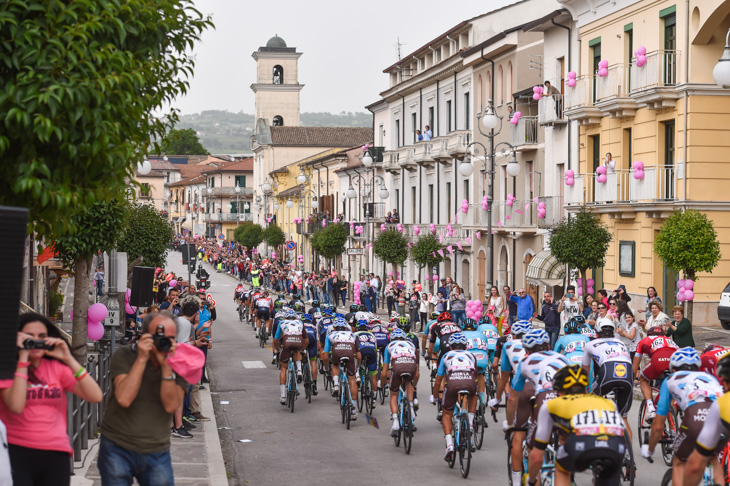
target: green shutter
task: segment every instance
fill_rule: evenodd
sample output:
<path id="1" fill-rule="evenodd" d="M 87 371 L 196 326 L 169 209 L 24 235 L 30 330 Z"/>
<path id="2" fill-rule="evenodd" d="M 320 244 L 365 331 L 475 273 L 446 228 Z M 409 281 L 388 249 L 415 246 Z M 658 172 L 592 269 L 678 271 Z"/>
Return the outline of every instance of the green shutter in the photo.
<path id="1" fill-rule="evenodd" d="M 235 175 L 235 183 L 239 186 L 243 188 L 244 187 L 246 187 L 246 176 L 237 175 L 236 177 Z"/>
<path id="2" fill-rule="evenodd" d="M 624 32 L 629 32 L 633 30 L 633 23 L 630 23 L 624 26 Z"/>
<path id="3" fill-rule="evenodd" d="M 664 25 L 666 29 L 666 27 L 671 27 L 676 25 L 676 15 L 674 14 L 670 14 L 670 15 L 663 17 L 664 21 Z"/>
<path id="4" fill-rule="evenodd" d="M 598 37 L 589 41 L 589 47 L 593 47 L 597 45 L 600 45 L 601 41 L 601 37 Z"/>
<path id="5" fill-rule="evenodd" d="M 672 6 L 661 10 L 658 17 L 663 18 L 673 14 L 676 14 L 676 5 Z"/>

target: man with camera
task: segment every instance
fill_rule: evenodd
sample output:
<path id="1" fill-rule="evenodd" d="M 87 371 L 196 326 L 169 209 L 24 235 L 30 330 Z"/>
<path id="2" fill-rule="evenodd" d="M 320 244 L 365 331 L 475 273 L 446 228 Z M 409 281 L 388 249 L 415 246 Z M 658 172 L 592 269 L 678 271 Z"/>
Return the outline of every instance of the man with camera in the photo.
<path id="1" fill-rule="evenodd" d="M 174 315 L 168 312 L 147 315 L 142 324 L 142 337 L 131 346 L 120 347 L 111 358 L 110 374 L 112 385 L 101 427 L 101 435 L 98 465 L 103 485 L 131 484 L 135 477 L 141 486 L 174 485 L 170 454 L 170 424 L 173 414 L 181 405 L 189 383 L 174 373 L 167 362 L 167 354 L 175 352 L 177 327 Z"/>

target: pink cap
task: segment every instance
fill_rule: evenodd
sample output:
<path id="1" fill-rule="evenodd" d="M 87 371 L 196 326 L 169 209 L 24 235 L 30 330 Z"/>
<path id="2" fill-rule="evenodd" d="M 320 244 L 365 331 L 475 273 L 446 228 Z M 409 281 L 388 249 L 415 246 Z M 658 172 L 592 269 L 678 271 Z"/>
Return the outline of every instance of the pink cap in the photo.
<path id="1" fill-rule="evenodd" d="M 193 384 L 198 383 L 201 379 L 205 362 L 205 356 L 202 350 L 196 347 L 186 343 L 178 343 L 174 355 L 168 353 L 167 362 L 175 373 L 185 379 L 188 383 Z"/>

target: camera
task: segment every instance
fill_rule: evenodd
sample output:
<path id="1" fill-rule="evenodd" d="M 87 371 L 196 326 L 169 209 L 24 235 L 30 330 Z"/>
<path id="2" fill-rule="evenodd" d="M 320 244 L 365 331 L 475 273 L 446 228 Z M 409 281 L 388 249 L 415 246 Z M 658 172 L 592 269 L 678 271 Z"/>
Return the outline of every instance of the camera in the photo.
<path id="1" fill-rule="evenodd" d="M 156 332 L 153 336 L 154 345 L 159 351 L 166 352 L 170 350 L 172 346 L 172 342 L 171 338 L 165 336 L 164 325 L 158 325 Z"/>
<path id="2" fill-rule="evenodd" d="M 40 349 L 47 350 L 53 350 L 55 345 L 48 344 L 43 340 L 35 340 L 30 338 L 25 340 L 23 344 L 23 349 L 30 350 Z"/>

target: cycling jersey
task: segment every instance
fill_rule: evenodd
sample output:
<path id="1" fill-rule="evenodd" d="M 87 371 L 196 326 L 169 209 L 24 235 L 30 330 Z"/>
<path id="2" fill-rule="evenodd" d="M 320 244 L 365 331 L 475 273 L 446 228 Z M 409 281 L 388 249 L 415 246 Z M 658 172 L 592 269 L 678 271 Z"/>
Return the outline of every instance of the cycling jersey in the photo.
<path id="1" fill-rule="evenodd" d="M 476 384 L 477 364 L 476 359 L 473 354 L 465 350 L 452 350 L 445 353 L 438 367 L 437 376 L 447 377 L 442 407 L 447 410 L 452 410 L 457 402 L 459 391 L 467 391 L 471 395 L 476 394 Z"/>
<path id="2" fill-rule="evenodd" d="M 713 376 L 707 373 L 699 371 L 675 371 L 668 379 L 664 380 L 660 389 L 656 410 L 658 415 L 666 416 L 669 410 L 672 398 L 676 401 L 679 408 L 683 411 L 696 404 L 708 401 L 714 401 L 724 394 L 724 391 L 718 380 Z"/>
<path id="3" fill-rule="evenodd" d="M 317 323 L 318 334 L 319 334 L 321 344 L 324 346 L 326 337 L 328 334 L 330 329 L 334 323 L 334 319 L 331 317 L 322 317 Z"/>
<path id="4" fill-rule="evenodd" d="M 407 339 L 413 344 L 416 349 L 417 353 L 420 349 L 420 345 L 418 337 L 413 333 L 409 332 L 406 335 Z"/>
<path id="5" fill-rule="evenodd" d="M 308 337 L 302 322 L 297 320 L 283 320 L 279 326 L 274 337 L 275 339 L 280 341 L 282 346 L 282 350 L 279 358 L 281 362 L 287 362 L 293 350 L 298 349 L 302 349 L 307 343 Z"/>
<path id="6" fill-rule="evenodd" d="M 583 334 L 566 334 L 558 339 L 554 349 L 556 352 L 561 353 L 567 357 L 571 364 L 581 364 L 582 362 L 584 351 L 586 343 L 590 342 L 590 338 Z"/>
<path id="7" fill-rule="evenodd" d="M 437 339 L 439 339 L 441 343 L 439 354 L 439 364 L 443 356 L 449 351 L 448 342 L 448 337 L 452 334 L 461 332 L 461 328 L 456 323 L 448 321 L 441 321 L 443 322 L 438 322 L 432 326 L 429 336 L 429 341 L 434 344 Z"/>
<path id="8" fill-rule="evenodd" d="M 308 347 L 307 349 L 310 361 L 316 359 L 317 355 L 317 328 L 313 323 L 305 322 L 304 325 L 304 329 L 307 335 L 308 341 Z"/>
<path id="9" fill-rule="evenodd" d="M 273 306 L 273 302 L 271 298 L 265 297 L 259 297 L 255 302 L 255 306 L 260 309 L 260 308 L 264 308 L 271 309 Z"/>
<path id="10" fill-rule="evenodd" d="M 590 326 L 589 325 L 585 325 L 580 327 L 580 333 L 585 336 L 592 340 L 597 338 L 597 334 L 595 330 Z"/>
<path id="11" fill-rule="evenodd" d="M 503 335 L 498 338 L 495 348 L 495 356 L 501 357 L 504 345 L 508 342 L 512 340 L 512 336 L 508 334 L 507 335 Z"/>
<path id="12" fill-rule="evenodd" d="M 656 380 L 662 377 L 662 374 L 669 369 L 669 363 L 671 356 L 679 347 L 670 338 L 663 336 L 648 336 L 641 340 L 637 346 L 635 357 L 641 359 L 645 354 L 652 360 L 642 371 L 642 375 L 648 380 Z"/>
<path id="13" fill-rule="evenodd" d="M 363 311 L 359 311 L 354 314 L 354 316 L 357 321 L 364 320 L 368 321 L 370 317 L 370 313 Z"/>
<path id="14" fill-rule="evenodd" d="M 355 335 L 362 358 L 362 362 L 366 365 L 369 372 L 373 373 L 377 371 L 377 340 L 371 331 L 356 331 Z"/>
<path id="15" fill-rule="evenodd" d="M 312 315 L 312 316 L 316 318 L 320 318 L 322 315 L 322 309 L 319 307 L 313 307 L 312 309 L 311 307 L 307 313 Z"/>
<path id="16" fill-rule="evenodd" d="M 728 348 L 721 348 L 719 349 L 714 349 L 706 352 L 701 355 L 701 363 L 700 370 L 714 375 L 716 374 L 716 365 L 719 358 L 724 354 L 728 352 Z"/>
<path id="17" fill-rule="evenodd" d="M 331 331 L 327 337 L 324 349 L 325 353 L 331 353 L 335 364 L 339 364 L 342 358 L 347 358 L 347 373 L 350 377 L 355 375 L 355 355 L 358 350 L 358 344 L 354 334 L 349 331 Z"/>
<path id="18" fill-rule="evenodd" d="M 389 339 L 389 335 L 387 327 L 380 323 L 377 323 L 370 326 L 370 330 L 376 338 L 378 348 L 383 348 L 388 345 Z"/>
<path id="19" fill-rule="evenodd" d="M 609 362 L 615 362 L 628 363 L 630 371 L 631 358 L 627 348 L 618 338 L 610 337 L 612 338 L 600 338 L 586 343 L 584 349 L 584 353 L 582 362 L 582 366 L 589 367 L 592 361 L 599 367 Z"/>
<path id="20" fill-rule="evenodd" d="M 245 291 L 243 287 L 237 287 L 234 291 L 234 298 L 235 300 L 239 300 L 242 298 Z"/>
<path id="21" fill-rule="evenodd" d="M 482 332 L 476 331 L 463 331 L 462 334 L 468 339 L 467 350 L 469 351 L 474 355 L 477 360 L 478 371 L 480 374 L 484 374 L 488 365 L 488 361 L 490 353 L 487 337 Z"/>
<path id="22" fill-rule="evenodd" d="M 570 364 L 566 357 L 554 351 L 547 350 L 528 354 L 519 362 L 511 386 L 514 391 L 522 391 L 527 379 L 534 385 L 536 393 L 552 390 L 552 379 L 556 372 L 562 368 Z"/>
<path id="23" fill-rule="evenodd" d="M 730 393 L 724 395 L 716 400 L 709 408 L 704 425 L 696 440 L 696 450 L 701 454 L 705 456 L 711 456 L 714 452 L 719 443 L 722 433 L 726 436 L 730 435 Z"/>
<path id="24" fill-rule="evenodd" d="M 526 353 L 523 347 L 521 339 L 513 339 L 504 343 L 500 359 L 500 371 L 505 372 L 516 371 L 517 368 L 521 360 L 525 357 Z"/>
<path id="25" fill-rule="evenodd" d="M 551 438 L 553 426 L 557 428 L 566 434 L 572 434 L 582 436 L 591 436 L 604 435 L 623 436 L 624 430 L 623 420 L 613 401 L 600 396 L 581 394 L 571 394 L 557 397 L 545 403 L 539 412 L 537 429 L 535 437 L 535 446 L 544 451 Z"/>
<path id="26" fill-rule="evenodd" d="M 417 371 L 418 353 L 416 348 L 411 341 L 398 340 L 389 343 L 384 352 L 384 364 L 391 366 L 391 373 L 390 388 L 391 392 L 396 392 L 400 387 L 402 383 L 402 375 L 406 373 L 414 378 Z"/>

